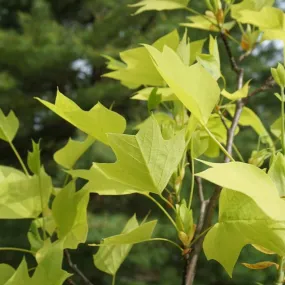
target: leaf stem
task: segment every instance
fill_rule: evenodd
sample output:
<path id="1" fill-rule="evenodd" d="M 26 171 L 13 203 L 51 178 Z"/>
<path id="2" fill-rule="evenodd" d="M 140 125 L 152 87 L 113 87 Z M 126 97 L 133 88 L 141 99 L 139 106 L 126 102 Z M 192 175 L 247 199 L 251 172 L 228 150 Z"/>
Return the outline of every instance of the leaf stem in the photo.
<path id="1" fill-rule="evenodd" d="M 173 225 L 177 231 L 179 231 L 177 226 L 175 222 L 169 214 L 164 208 L 158 201 L 148 194 L 145 194 L 146 198 L 147 197 L 155 203 L 164 213 Z"/>
<path id="2" fill-rule="evenodd" d="M 171 204 L 173 203 L 170 203 L 161 193 L 160 197 L 166 204 L 172 208 L 175 212 L 176 214 L 176 210 L 175 207 Z"/>
<path id="3" fill-rule="evenodd" d="M 206 131 L 208 134 L 215 142 L 220 148 L 225 155 L 232 161 L 234 162 L 235 160 L 233 158 L 221 144 L 216 138 L 205 125 L 203 126 Z"/>
<path id="4" fill-rule="evenodd" d="M 277 280 L 275 284 L 278 285 L 283 285 L 284 283 L 284 279 L 285 277 L 284 272 L 285 258 L 282 256 L 278 256 L 278 264 L 279 264 Z"/>
<path id="5" fill-rule="evenodd" d="M 192 202 L 193 198 L 194 189 L 195 183 L 195 171 L 193 155 L 193 140 L 191 140 L 191 155 L 190 159 L 191 163 L 191 187 L 189 200 L 188 207 L 190 210 Z"/>
<path id="6" fill-rule="evenodd" d="M 116 274 L 114 274 L 112 278 L 112 285 L 115 285 L 116 279 Z"/>
<path id="7" fill-rule="evenodd" d="M 173 245 L 178 248 L 180 248 L 178 249 L 182 252 L 183 250 L 178 244 L 168 239 L 164 238 L 152 238 L 148 240 L 145 241 L 162 241 L 167 242 Z"/>
<path id="8" fill-rule="evenodd" d="M 35 256 L 36 252 L 30 250 L 18 248 L 8 247 L 0 247 L 0 251 L 16 251 L 26 253 L 33 254 L 31 255 Z"/>
<path id="9" fill-rule="evenodd" d="M 284 138 L 285 131 L 284 118 L 285 120 L 284 111 L 284 98 L 285 100 L 284 92 L 284 88 L 281 88 L 281 94 L 282 98 L 281 105 L 281 116 L 282 120 L 281 131 L 281 142 L 283 155 L 285 155 L 285 136 Z"/>
<path id="10" fill-rule="evenodd" d="M 15 154 L 24 172 L 28 177 L 29 175 L 28 171 L 23 161 L 18 152 L 13 143 L 9 141 L 10 142 L 8 142 L 10 146 Z"/>

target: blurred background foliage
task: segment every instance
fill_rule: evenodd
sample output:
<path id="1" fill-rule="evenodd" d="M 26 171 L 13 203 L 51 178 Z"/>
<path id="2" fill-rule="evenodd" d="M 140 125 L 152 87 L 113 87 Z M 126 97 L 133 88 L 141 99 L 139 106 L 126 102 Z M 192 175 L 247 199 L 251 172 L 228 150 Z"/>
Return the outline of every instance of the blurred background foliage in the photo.
<path id="1" fill-rule="evenodd" d="M 70 125 L 40 105 L 33 97 L 38 97 L 54 102 L 57 85 L 61 91 L 84 109 L 88 110 L 99 101 L 107 107 L 113 105 L 113 109 L 123 115 L 129 122 L 128 132 L 133 132 L 133 126 L 148 116 L 146 103 L 129 99 L 134 91 L 129 90 L 116 81 L 101 76 L 106 70 L 103 54 L 118 58 L 119 52 L 142 43 L 151 43 L 161 36 L 177 28 L 187 15 L 186 11 L 159 12 L 150 12 L 132 16 L 133 10 L 126 6 L 137 1 L 125 0 L 0 0 L 0 108 L 6 113 L 12 108 L 21 121 L 21 130 L 14 143 L 23 157 L 27 157 L 27 150 L 31 148 L 31 138 L 37 140 L 42 137 L 42 148 L 43 160 L 48 173 L 53 177 L 56 185 L 60 187 L 64 174 L 53 161 L 53 154 L 66 143 L 69 137 L 80 138 L 84 136 Z M 117 279 L 117 285 L 138 285 L 155 284 L 168 285 L 181 284 L 183 265 L 182 257 L 171 245 L 154 242 L 135 246 L 120 270 Z M 119 233 L 127 220 L 135 211 L 140 219 L 151 210 L 151 218 L 160 217 L 160 221 L 156 232 L 157 236 L 170 237 L 175 234 L 156 208 L 144 198 L 136 195 L 124 197 L 103 197 L 91 195 L 89 210 L 89 220 L 90 230 L 87 243 L 100 241 L 103 237 Z M 213 261 L 207 262 L 203 255 L 199 261 L 196 285 L 219 284 L 238 284 L 242 285 L 262 283 L 272 284 L 273 268 L 262 271 L 251 271 L 243 267 L 239 262 L 257 262 L 267 258 L 247 246 L 243 251 L 231 281 L 219 264 Z M 243 62 L 246 80 L 253 78 L 252 88 L 259 87 L 270 74 L 270 67 L 275 66 L 282 56 L 275 43 L 265 43 Z M 30 221 L 11 221 L 0 221 L 0 246 L 28 247 L 26 234 Z M 111 278 L 100 272 L 93 266 L 92 255 L 97 249 L 83 245 L 76 251 L 71 251 L 72 258 L 93 283 L 102 285 L 111 283 Z M 279 115 L 279 105 L 272 92 L 264 92 L 250 99 L 249 106 L 257 112 L 267 128 Z M 82 158 L 77 167 L 89 167 L 93 161 L 113 161 L 114 157 L 106 146 L 96 143 Z M 256 148 L 257 138 L 250 128 L 244 128 L 238 139 L 238 146 L 244 156 L 248 159 L 252 150 Z M 229 91 L 235 89 L 236 75 L 231 69 L 220 38 L 219 40 L 223 74 L 226 76 Z M 0 141 L 1 164 L 19 167 L 17 162 L 8 146 Z M 6 262 L 18 267 L 22 255 L 13 252 L 1 252 L 0 262 Z M 192 40 L 207 38 L 207 32 L 192 29 L 187 32 Z M 204 1 L 192 0 L 191 6 L 199 11 L 205 11 Z M 242 51 L 239 46 L 231 42 L 234 54 L 238 56 Z M 231 32 L 234 37 L 240 41 L 239 32 L 237 28 Z M 84 284 L 77 275 L 73 277 L 74 284 Z M 188 191 L 190 182 L 188 177 L 184 184 L 184 191 Z M 179 27 L 179 34 L 183 34 L 185 28 Z M 211 194 L 212 188 L 208 187 L 207 194 Z M 196 211 L 199 204 L 196 200 Z"/>

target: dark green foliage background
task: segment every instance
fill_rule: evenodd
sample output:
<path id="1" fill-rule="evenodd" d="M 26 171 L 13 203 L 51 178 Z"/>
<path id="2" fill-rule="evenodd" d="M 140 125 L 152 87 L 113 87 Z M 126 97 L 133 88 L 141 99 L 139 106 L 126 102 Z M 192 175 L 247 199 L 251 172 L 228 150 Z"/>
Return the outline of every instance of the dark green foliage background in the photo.
<path id="1" fill-rule="evenodd" d="M 46 109 L 32 98 L 36 96 L 50 101 L 54 100 L 57 86 L 84 109 L 90 109 L 98 100 L 108 107 L 114 103 L 113 109 L 125 116 L 129 123 L 128 132 L 133 132 L 132 127 L 147 116 L 146 104 L 129 99 L 132 92 L 115 81 L 100 76 L 107 71 L 101 53 L 116 57 L 120 51 L 136 46 L 140 43 L 152 43 L 154 40 L 177 27 L 179 22 L 183 22 L 187 13 L 179 11 L 157 13 L 152 11 L 135 17 L 131 16 L 132 10 L 126 6 L 136 1 L 125 0 L 0 0 L 0 107 L 7 113 L 11 108 L 15 111 L 21 122 L 21 130 L 14 143 L 25 158 L 32 138 L 37 139 L 42 138 L 42 153 L 45 166 L 57 186 L 61 185 L 64 175 L 52 160 L 53 153 L 65 144 L 68 138 L 83 136 L 70 125 Z M 135 246 L 127 260 L 119 271 L 117 279 L 117 285 L 138 285 L 155 284 L 168 285 L 181 284 L 183 265 L 182 258 L 175 249 L 167 244 L 155 242 Z M 87 243 L 96 242 L 106 236 L 119 233 L 127 219 L 136 212 L 140 219 L 152 209 L 151 218 L 160 217 L 160 212 L 144 198 L 135 195 L 127 197 L 102 197 L 91 195 L 89 210 L 89 220 L 90 230 Z M 266 256 L 257 253 L 249 246 L 243 250 L 239 263 L 235 268 L 233 281 L 228 277 L 220 265 L 213 261 L 207 262 L 202 255 L 199 264 L 196 285 L 216 284 L 254 284 L 258 281 L 264 284 L 272 284 L 273 269 L 255 272 L 241 267 L 240 262 L 255 262 L 265 260 Z M 270 45 L 260 51 L 259 56 L 246 59 L 243 64 L 247 80 L 253 77 L 252 86 L 258 87 L 270 74 L 270 67 L 274 65 L 278 58 L 274 46 Z M 14 221 L 0 221 L 0 246 L 29 247 L 26 236 L 30 221 Z M 92 264 L 92 255 L 97 249 L 81 245 L 77 251 L 71 251 L 72 258 L 94 284 L 110 284 L 111 278 L 98 271 Z M 249 106 L 257 112 L 267 127 L 278 115 L 278 103 L 272 93 L 263 93 L 250 100 Z M 96 143 L 80 162 L 77 167 L 89 167 L 92 161 L 111 161 L 115 158 L 104 145 Z M 257 138 L 249 129 L 245 129 L 237 141 L 243 155 L 247 158 L 256 146 Z M 230 90 L 234 90 L 236 78 L 229 65 L 224 49 L 221 44 L 220 52 L 223 68 Z M 19 167 L 8 145 L 0 141 L 0 163 Z M 1 252 L 0 261 L 18 266 L 22 256 L 13 252 Z M 174 233 L 168 223 L 162 218 L 156 231 L 156 235 L 167 237 L 174 237 Z M 189 30 L 191 40 L 201 39 L 207 37 L 206 31 Z M 203 1 L 192 0 L 192 7 L 203 12 Z M 184 186 L 184 191 L 188 191 L 190 182 L 187 177 Z M 77 285 L 84 283 L 75 275 L 73 279 Z M 233 45 L 234 54 L 239 55 L 241 50 Z M 74 68 L 74 63 L 79 61 L 82 70 Z M 209 185 L 206 192 L 209 196 L 213 190 Z M 183 28 L 179 28 L 179 33 L 183 34 Z M 199 209 L 197 200 L 195 210 Z"/>

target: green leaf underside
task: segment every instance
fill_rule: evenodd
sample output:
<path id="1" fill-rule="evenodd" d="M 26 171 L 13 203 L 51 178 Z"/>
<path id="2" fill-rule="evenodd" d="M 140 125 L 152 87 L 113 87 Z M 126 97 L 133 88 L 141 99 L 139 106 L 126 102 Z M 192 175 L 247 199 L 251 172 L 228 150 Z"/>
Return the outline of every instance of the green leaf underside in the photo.
<path id="1" fill-rule="evenodd" d="M 166 46 L 164 47 L 163 52 L 160 52 L 152 46 L 145 46 L 151 55 L 156 65 L 157 69 L 161 75 L 177 97 L 194 116 L 203 124 L 207 122 L 213 109 L 217 103 L 219 98 L 220 92 L 219 86 L 210 74 L 198 63 L 189 67 L 183 63 L 178 55 L 172 50 Z"/>
<path id="2" fill-rule="evenodd" d="M 127 256 L 131 249 L 134 244 L 149 240 L 150 240 L 154 229 L 156 225 L 157 221 L 153 221 L 145 223 L 139 225 L 137 221 L 135 214 L 127 223 L 121 234 L 116 236 L 111 237 L 104 239 L 96 255 L 94 255 L 94 263 L 97 268 L 104 272 L 108 274 L 115 275 L 120 266 Z"/>
<path id="3" fill-rule="evenodd" d="M 27 161 L 29 168 L 33 173 L 38 175 L 40 172 L 41 167 L 40 150 L 40 144 L 38 143 L 39 144 L 35 143 L 32 139 L 32 145 L 33 149 L 32 152 L 28 152 L 28 157 Z"/>
<path id="4" fill-rule="evenodd" d="M 207 259 L 216 259 L 226 270 L 231 277 L 234 266 L 243 247 L 248 244 L 258 244 L 282 256 L 285 254 L 285 237 L 284 233 L 285 227 L 285 207 L 285 203 L 283 203 L 283 207 L 276 219 L 272 219 L 262 211 L 252 199 L 241 193 L 223 188 L 220 198 L 219 222 L 209 231 L 205 238 L 203 246 Z M 271 207 L 275 207 L 274 203 Z"/>
<path id="5" fill-rule="evenodd" d="M 55 113 L 82 131 L 96 139 L 108 145 L 108 141 L 106 133 L 110 132 L 117 133 L 123 133 L 126 127 L 126 122 L 124 118 L 120 115 L 104 107 L 102 104 L 98 103 L 89 111 L 85 111 L 81 109 L 71 100 L 58 91 L 56 99 L 55 104 L 50 103 L 39 98 L 35 98 Z"/>
<path id="6" fill-rule="evenodd" d="M 278 190 L 280 198 L 281 197 L 285 197 L 285 161 L 284 157 L 281 153 L 277 153 L 274 157 L 273 155 L 273 160 L 269 169 L 268 174 L 272 180 L 275 184 L 275 185 Z"/>
<path id="7" fill-rule="evenodd" d="M 17 170 L 15 172 L 13 171 L 4 173 L 4 172 L 0 173 L 0 219 L 14 219 L 31 218 L 35 218 L 42 212 L 41 201 L 41 195 L 43 195 L 43 200 L 44 206 L 47 205 L 52 188 L 51 178 L 45 174 L 42 170 L 40 174 L 40 180 L 38 175 L 34 175 L 33 177 L 27 177 L 22 173 Z"/>
<path id="8" fill-rule="evenodd" d="M 69 173 L 75 177 L 80 177 L 89 180 L 85 188 L 92 192 L 95 192 L 101 195 L 117 195 L 130 194 L 135 192 L 146 194 L 150 192 L 157 194 L 161 193 L 167 185 L 170 178 L 181 159 L 185 148 L 184 131 L 179 132 L 176 136 L 169 140 L 164 140 L 161 134 L 159 126 L 155 119 L 153 118 L 144 124 L 136 136 L 112 134 L 108 134 L 110 145 L 117 156 L 117 162 L 113 163 L 94 163 L 90 170 L 83 170 L 69 171 Z"/>
<path id="9" fill-rule="evenodd" d="M 79 243 L 85 243 L 88 231 L 87 214 L 87 207 L 89 200 L 89 190 L 84 190 L 76 191 L 74 182 L 72 181 L 64 188 L 58 194 L 53 202 L 52 207 L 52 212 L 57 228 L 57 233 L 59 239 L 64 241 L 64 248 L 76 249 Z"/>
<path id="10" fill-rule="evenodd" d="M 70 139 L 68 141 L 66 145 L 61 149 L 57 151 L 54 155 L 54 160 L 60 165 L 68 169 L 72 169 L 75 164 L 78 160 L 88 149 L 94 142 L 95 140 L 93 137 L 89 136 L 83 141 L 77 141 Z"/>

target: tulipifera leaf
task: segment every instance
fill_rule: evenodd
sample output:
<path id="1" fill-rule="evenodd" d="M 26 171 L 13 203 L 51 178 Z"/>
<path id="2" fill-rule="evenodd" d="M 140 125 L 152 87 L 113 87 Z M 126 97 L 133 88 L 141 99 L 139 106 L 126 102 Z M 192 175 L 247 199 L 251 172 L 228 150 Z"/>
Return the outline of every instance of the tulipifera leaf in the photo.
<path id="1" fill-rule="evenodd" d="M 149 113 L 150 113 L 156 109 L 158 107 L 162 100 L 161 101 L 162 95 L 157 92 L 157 88 L 154 88 L 151 93 L 148 99 L 148 109 Z"/>
<path id="2" fill-rule="evenodd" d="M 285 222 L 284 218 L 285 212 L 285 202 L 278 198 L 283 203 L 274 219 L 269 217 L 253 200 L 244 194 L 226 189 L 223 189 L 220 198 L 219 221 L 208 233 L 205 238 L 203 246 L 207 259 L 216 259 L 226 270 L 231 277 L 234 266 L 243 247 L 248 244 L 258 244 L 275 252 L 281 256 L 285 255 L 285 237 L 284 233 L 285 227 Z M 275 206 L 271 201 L 266 201 L 270 204 L 273 211 Z M 259 194 L 263 196 L 263 191 Z"/>
<path id="3" fill-rule="evenodd" d="M 227 92 L 226 90 L 222 90 L 221 94 L 228 99 L 232 101 L 238 100 L 239 99 L 244 98 L 248 96 L 249 88 L 249 84 L 251 80 L 245 83 L 245 84 L 241 89 L 236 91 L 237 92 L 231 93 Z"/>
<path id="4" fill-rule="evenodd" d="M 197 61 L 212 75 L 215 80 L 217 80 L 221 77 L 219 49 L 218 48 L 217 39 L 210 36 L 209 45 L 209 54 L 201 54 L 197 56 Z"/>
<path id="5" fill-rule="evenodd" d="M 16 271 L 14 273 L 8 280 L 4 285 L 31 285 L 30 278 L 28 272 L 27 264 L 25 259 L 23 259 Z"/>
<path id="6" fill-rule="evenodd" d="M 83 141 L 77 141 L 70 139 L 64 147 L 56 152 L 54 155 L 54 160 L 60 165 L 68 169 L 72 169 L 77 161 L 88 149 L 93 144 L 95 140 L 93 137 L 89 136 Z"/>
<path id="7" fill-rule="evenodd" d="M 139 9 L 134 13 L 136 14 L 143 13 L 141 12 L 152 10 L 156 10 L 158 11 L 167 10 L 181 9 L 186 8 L 190 0 L 143 0 L 135 4 L 129 5 L 131 7 L 139 7 Z"/>
<path id="8" fill-rule="evenodd" d="M 104 239 L 98 251 L 94 256 L 94 263 L 97 268 L 104 272 L 108 274 L 115 275 L 120 266 L 123 262 L 127 256 L 131 249 L 134 244 L 150 240 L 154 229 L 156 225 L 157 221 L 153 221 L 145 223 L 139 225 L 135 215 L 127 222 L 127 223 L 120 235 L 118 235 Z M 97 246 L 96 244 L 93 246 Z"/>
<path id="9" fill-rule="evenodd" d="M 157 88 L 157 94 L 160 94 L 161 98 L 161 102 L 178 100 L 177 99 L 177 98 L 174 94 L 170 88 Z M 136 92 L 134 95 L 131 99 L 146 101 L 148 101 L 149 98 L 151 93 L 154 88 L 150 87 L 147 87 Z"/>
<path id="10" fill-rule="evenodd" d="M 129 88 L 133 89 L 137 88 L 142 85 L 148 85 L 155 86 L 159 87 L 164 85 L 164 81 L 160 75 L 157 71 L 145 47 L 136 48 L 127 50 L 120 53 L 120 56 L 125 65 L 120 68 L 119 67 L 114 71 L 104 74 L 105 77 L 114 78 L 112 79 L 120 80 L 122 84 Z M 174 31 L 164 36 L 156 41 L 153 46 L 160 50 L 162 50 L 165 45 L 175 50 L 176 50 L 179 44 L 179 35 L 176 29 Z"/>
<path id="11" fill-rule="evenodd" d="M 32 218 L 36 218 L 42 211 L 42 203 L 45 208 L 49 200 L 50 194 L 52 189 L 52 185 L 50 177 L 41 169 L 41 173 L 32 177 L 29 177 L 18 171 L 12 172 L 14 171 L 3 173 L 5 172 L 0 172 L 0 219 L 13 219 Z"/>
<path id="12" fill-rule="evenodd" d="M 116 163 L 94 163 L 90 170 L 77 170 L 68 172 L 75 177 L 81 177 L 90 181 L 85 187 L 91 191 L 103 195 L 119 195 L 135 193 L 135 192 L 146 194 L 150 192 L 160 195 L 168 183 L 170 178 L 181 160 L 185 148 L 184 131 L 180 131 L 176 136 L 169 140 L 163 140 L 159 126 L 156 120 L 153 118 L 150 120 L 146 121 L 136 136 L 131 135 L 109 134 L 109 143 L 116 155 L 117 159 Z"/>
<path id="13" fill-rule="evenodd" d="M 57 232 L 59 240 L 62 240 L 64 248 L 76 249 L 79 243 L 85 243 L 88 231 L 87 216 L 87 207 L 89 200 L 89 194 L 88 190 L 81 190 L 76 192 L 75 184 L 72 180 L 65 188 L 63 188 L 55 198 L 52 205 L 52 212 L 57 228 Z"/>
<path id="14" fill-rule="evenodd" d="M 6 283 L 13 275 L 15 271 L 15 269 L 14 268 L 7 264 L 1 263 L 0 266 L 0 285 L 5 285 Z"/>
<path id="15" fill-rule="evenodd" d="M 123 133 L 126 127 L 126 122 L 124 118 L 120 115 L 106 108 L 98 102 L 90 111 L 85 111 L 79 108 L 73 101 L 64 96 L 58 89 L 55 104 L 53 104 L 39 98 L 35 98 L 43 104 L 50 109 L 55 113 L 79 129 L 96 139 L 108 145 L 108 141 L 106 133 L 110 132 L 117 133 Z"/>
<path id="16" fill-rule="evenodd" d="M 187 66 L 190 64 L 190 41 L 187 35 L 187 30 L 186 28 L 182 39 L 179 44 L 177 48 L 177 53 L 180 57 L 184 64 Z"/>
<path id="17" fill-rule="evenodd" d="M 1 139 L 7 142 L 12 142 L 17 133 L 17 132 L 19 128 L 19 122 L 13 111 L 10 111 L 10 112 L 7 117 L 4 114 L 0 108 L 0 139 Z"/>
<path id="18" fill-rule="evenodd" d="M 267 6 L 271 7 L 274 3 L 274 0 L 243 0 L 243 1 L 237 4 L 235 4 L 231 5 L 231 14 L 232 18 L 237 19 L 240 17 L 240 12 L 242 12 L 244 10 L 256 11 L 260 11 L 263 7 L 267 7 Z"/>
<path id="19" fill-rule="evenodd" d="M 271 267 L 271 266 L 275 266 L 276 270 L 277 268 L 278 270 L 279 266 L 277 263 L 268 261 L 262 261 L 264 262 L 259 262 L 254 264 L 244 263 L 240 263 L 244 266 L 250 269 L 255 270 L 261 270 Z"/>
<path id="20" fill-rule="evenodd" d="M 40 143 L 35 143 L 32 139 L 32 144 L 33 150 L 32 152 L 28 152 L 28 157 L 27 161 L 29 168 L 34 174 L 39 175 L 41 168 L 40 148 Z"/>
<path id="21" fill-rule="evenodd" d="M 151 46 L 146 46 L 154 61 L 157 68 L 161 75 L 177 97 L 194 116 L 199 120 L 202 125 L 206 124 L 214 107 L 217 103 L 220 94 L 220 90 L 218 85 L 211 75 L 198 63 L 191 66 L 187 66 L 183 63 L 178 55 L 171 49 L 165 46 L 162 52 L 159 51 Z"/>

